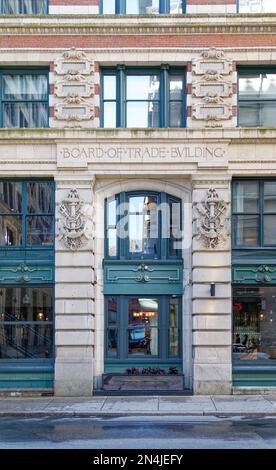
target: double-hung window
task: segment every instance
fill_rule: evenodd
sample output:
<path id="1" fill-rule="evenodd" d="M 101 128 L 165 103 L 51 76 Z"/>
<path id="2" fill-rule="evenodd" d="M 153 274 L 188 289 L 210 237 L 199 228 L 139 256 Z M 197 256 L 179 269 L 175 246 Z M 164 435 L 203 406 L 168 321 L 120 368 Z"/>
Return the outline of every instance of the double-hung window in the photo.
<path id="1" fill-rule="evenodd" d="M 185 13 L 185 0 L 101 0 L 100 9 L 101 14 L 133 14 L 137 15 L 156 14 L 180 14 Z"/>
<path id="2" fill-rule="evenodd" d="M 233 234 L 234 248 L 253 247 L 276 247 L 276 233 L 275 229 L 276 223 L 276 180 L 236 180 L 233 186 Z"/>
<path id="3" fill-rule="evenodd" d="M 48 13 L 48 0 L 0 0 L 0 14 L 19 15 L 44 15 Z"/>
<path id="4" fill-rule="evenodd" d="M 272 0 L 237 0 L 237 5 L 239 14 L 240 13 L 276 13 L 276 2 Z"/>
<path id="5" fill-rule="evenodd" d="M 126 67 L 122 65 L 114 69 L 102 69 L 101 92 L 102 109 L 101 118 L 101 126 L 111 128 L 117 127 L 138 128 L 179 127 L 184 127 L 185 123 L 185 69 L 181 68 L 173 68 L 167 65 L 164 65 L 158 68 L 144 68 Z"/>
<path id="6" fill-rule="evenodd" d="M 272 127 L 276 126 L 276 68 L 266 67 L 251 68 L 245 67 L 240 67 L 238 70 L 239 107 L 239 126 L 246 127 L 257 127 L 261 126 Z"/>
<path id="7" fill-rule="evenodd" d="M 34 69 L 22 70 L 14 69 L 10 69 L 0 70 L 0 105 L 1 109 L 0 116 L 0 127 L 9 128 L 41 128 L 48 127 L 49 113 L 49 106 L 48 101 L 49 97 L 48 74 L 48 70 L 42 69 Z"/>

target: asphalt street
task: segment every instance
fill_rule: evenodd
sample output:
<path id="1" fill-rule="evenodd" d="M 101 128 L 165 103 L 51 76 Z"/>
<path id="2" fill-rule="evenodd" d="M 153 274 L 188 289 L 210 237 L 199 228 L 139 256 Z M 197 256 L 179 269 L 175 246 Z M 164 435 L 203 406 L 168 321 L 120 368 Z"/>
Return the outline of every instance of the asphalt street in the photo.
<path id="1" fill-rule="evenodd" d="M 233 417 L 229 418 L 217 417 L 179 417 L 125 417 L 121 418 L 99 417 L 46 417 L 38 418 L 0 417 L 0 449 L 142 449 L 265 449 L 276 449 L 276 418 L 268 417 Z"/>

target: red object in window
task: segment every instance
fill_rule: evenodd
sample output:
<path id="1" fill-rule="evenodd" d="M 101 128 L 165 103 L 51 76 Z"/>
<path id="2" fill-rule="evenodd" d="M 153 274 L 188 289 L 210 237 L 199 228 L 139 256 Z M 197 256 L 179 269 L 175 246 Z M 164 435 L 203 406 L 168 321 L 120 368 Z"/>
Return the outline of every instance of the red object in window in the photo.
<path id="1" fill-rule="evenodd" d="M 243 304 L 241 303 L 236 302 L 234 303 L 233 304 L 233 311 L 240 312 L 243 310 Z"/>

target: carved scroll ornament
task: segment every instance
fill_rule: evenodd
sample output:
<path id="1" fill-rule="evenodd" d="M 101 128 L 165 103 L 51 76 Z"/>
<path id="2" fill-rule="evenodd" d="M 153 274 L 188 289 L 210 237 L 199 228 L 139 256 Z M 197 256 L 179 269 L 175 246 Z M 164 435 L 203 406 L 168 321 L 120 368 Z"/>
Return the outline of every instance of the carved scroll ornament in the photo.
<path id="1" fill-rule="evenodd" d="M 59 239 L 63 241 L 64 245 L 72 251 L 77 250 L 84 246 L 88 240 L 93 238 L 93 233 L 92 210 L 89 211 L 85 204 L 81 201 L 77 189 L 71 189 L 69 192 L 67 197 L 61 203 L 59 210 L 62 217 L 60 221 L 59 234 Z"/>
<path id="2" fill-rule="evenodd" d="M 201 202 L 196 204 L 197 239 L 201 239 L 207 248 L 215 248 L 227 240 L 228 232 L 227 203 L 220 198 L 217 192 L 214 188 L 210 188 L 207 193 L 205 198 Z"/>

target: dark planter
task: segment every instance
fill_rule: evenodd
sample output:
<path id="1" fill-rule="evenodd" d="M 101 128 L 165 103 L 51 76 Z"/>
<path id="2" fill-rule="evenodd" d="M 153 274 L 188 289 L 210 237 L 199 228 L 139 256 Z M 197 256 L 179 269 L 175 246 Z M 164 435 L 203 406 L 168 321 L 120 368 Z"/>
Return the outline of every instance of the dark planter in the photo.
<path id="1" fill-rule="evenodd" d="M 184 376 L 180 374 L 178 375 L 159 375 L 161 376 L 153 375 L 136 375 L 114 374 L 103 374 L 103 389 L 107 391 L 168 391 L 183 391 L 184 387 Z"/>

